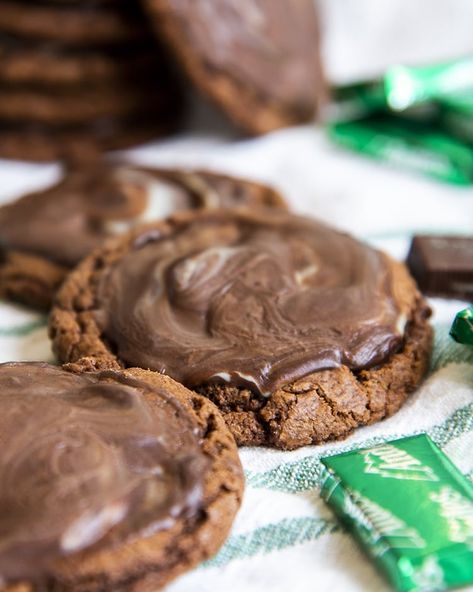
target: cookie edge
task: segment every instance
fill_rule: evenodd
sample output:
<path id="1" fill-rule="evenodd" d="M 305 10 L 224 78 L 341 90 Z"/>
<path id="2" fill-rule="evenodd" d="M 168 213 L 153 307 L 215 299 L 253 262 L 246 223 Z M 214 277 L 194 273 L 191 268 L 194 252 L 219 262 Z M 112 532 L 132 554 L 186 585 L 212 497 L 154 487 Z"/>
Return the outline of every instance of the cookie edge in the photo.
<path id="1" fill-rule="evenodd" d="M 201 515 L 179 519 L 171 530 L 161 531 L 153 535 L 125 542 L 113 549 L 87 550 L 55 562 L 46 581 L 46 588 L 59 592 L 84 592 L 101 592 L 105 589 L 112 589 L 121 592 L 146 592 L 150 589 L 160 589 L 172 580 L 215 554 L 227 538 L 235 516 L 241 504 L 244 486 L 243 472 L 235 442 L 216 406 L 204 397 L 187 389 L 172 379 L 159 373 L 138 368 L 131 368 L 120 372 L 126 376 L 139 380 L 152 386 L 168 388 L 201 427 L 203 435 L 202 449 L 212 462 L 205 479 Z M 36 588 L 35 583 L 21 582 L 0 589 L 4 592 L 33 592 Z M 164 569 L 153 561 L 153 544 L 167 560 Z"/>

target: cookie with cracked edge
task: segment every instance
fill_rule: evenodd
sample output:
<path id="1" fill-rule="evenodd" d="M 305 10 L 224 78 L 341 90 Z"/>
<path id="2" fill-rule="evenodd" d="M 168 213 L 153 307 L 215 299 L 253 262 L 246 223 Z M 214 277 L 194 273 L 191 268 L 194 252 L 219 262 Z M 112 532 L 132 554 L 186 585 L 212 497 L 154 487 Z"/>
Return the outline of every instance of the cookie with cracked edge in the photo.
<path id="1" fill-rule="evenodd" d="M 0 243 L 3 253 L 0 263 L 0 296 L 44 310 L 49 310 L 55 292 L 71 269 L 106 239 L 128 229 L 140 221 L 163 218 L 181 209 L 229 207 L 239 205 L 286 208 L 284 200 L 275 190 L 258 183 L 208 171 L 185 169 L 156 169 L 123 164 L 103 165 L 71 169 L 60 182 L 48 189 L 30 194 L 0 208 Z"/>
<path id="2" fill-rule="evenodd" d="M 313 120 L 325 94 L 319 50 L 319 31 L 313 0 L 223 0 L 216 2 L 209 0 L 145 0 L 145 4 L 158 36 L 166 40 L 185 72 L 195 85 L 223 109 L 239 125 L 251 133 L 260 134 L 279 128 Z"/>
<path id="3" fill-rule="evenodd" d="M 70 45 L 86 46 L 90 44 L 104 44 L 121 43 L 139 39 L 146 27 L 139 12 L 111 5 L 77 5 L 66 3 L 59 3 L 55 5 L 40 2 L 30 3 L 26 6 L 20 2 L 13 0 L 0 0 L 0 33 L 34 39 L 41 39 L 49 41 L 60 41 Z"/>
<path id="4" fill-rule="evenodd" d="M 4 592 L 43 590 L 100 592 L 106 589 L 137 592 L 161 588 L 172 579 L 213 555 L 224 542 L 241 502 L 244 480 L 235 442 L 216 407 L 206 399 L 165 376 L 139 369 L 116 372 L 76 374 L 42 363 L 9 363 L 0 365 L 2 419 L 0 425 L 5 443 L 0 454 L 0 471 L 3 475 L 0 496 L 2 531 L 2 546 L 0 550 L 0 574 Z M 26 430 L 10 435 L 19 418 Z"/>
<path id="5" fill-rule="evenodd" d="M 219 407 L 239 445 L 268 445 L 286 450 L 348 436 L 357 427 L 375 422 L 396 412 L 420 383 L 428 368 L 432 337 L 428 308 L 404 265 L 343 233 L 318 222 L 273 209 L 258 212 L 242 209 L 183 213 L 114 240 L 84 260 L 65 281 L 58 294 L 50 318 L 49 331 L 57 357 L 77 369 L 123 368 L 130 365 L 154 369 L 170 376 L 211 399 Z"/>

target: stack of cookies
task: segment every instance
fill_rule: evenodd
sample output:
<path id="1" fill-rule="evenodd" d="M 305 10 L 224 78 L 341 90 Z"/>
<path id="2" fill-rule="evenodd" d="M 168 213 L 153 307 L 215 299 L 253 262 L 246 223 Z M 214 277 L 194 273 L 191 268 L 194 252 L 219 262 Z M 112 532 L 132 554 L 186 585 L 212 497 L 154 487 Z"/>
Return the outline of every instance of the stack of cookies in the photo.
<path id="1" fill-rule="evenodd" d="M 42 0 L 32 3 L 25 3 L 18 0 L 0 0 L 0 157 L 40 160 L 75 157 L 126 146 L 160 136 L 174 127 L 180 109 L 179 88 L 172 74 L 164 51 L 153 37 L 138 4 L 124 0 Z"/>
<path id="2" fill-rule="evenodd" d="M 165 0 L 42 0 L 32 3 L 15 0 L 0 0 L 0 157 L 42 161 L 56 159 L 68 160 L 157 138 L 173 129 L 182 106 L 181 95 L 174 71 L 219 108 L 245 133 L 258 134 L 312 120 L 325 96 L 320 59 L 318 26 L 313 0 L 279 0 L 199 2 Z"/>

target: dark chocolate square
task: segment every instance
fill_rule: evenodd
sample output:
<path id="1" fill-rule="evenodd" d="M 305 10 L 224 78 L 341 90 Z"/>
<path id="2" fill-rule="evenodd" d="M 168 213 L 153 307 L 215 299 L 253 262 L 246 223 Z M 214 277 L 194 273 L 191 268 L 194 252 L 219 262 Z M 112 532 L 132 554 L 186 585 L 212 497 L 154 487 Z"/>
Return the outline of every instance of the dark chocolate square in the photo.
<path id="1" fill-rule="evenodd" d="M 469 300 L 473 299 L 473 236 L 438 236 L 420 235 L 413 238 L 407 259 L 407 264 L 421 291 L 429 295 L 450 298 L 455 298 Z"/>

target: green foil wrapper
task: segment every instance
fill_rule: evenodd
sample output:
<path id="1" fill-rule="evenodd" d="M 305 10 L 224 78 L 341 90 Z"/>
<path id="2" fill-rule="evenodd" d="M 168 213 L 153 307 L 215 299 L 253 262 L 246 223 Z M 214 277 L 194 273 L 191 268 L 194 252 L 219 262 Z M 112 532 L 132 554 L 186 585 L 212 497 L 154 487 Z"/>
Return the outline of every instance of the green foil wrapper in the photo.
<path id="1" fill-rule="evenodd" d="M 394 110 L 403 110 L 420 103 L 444 98 L 454 94 L 473 90 L 473 56 L 446 63 L 422 67 L 408 67 L 400 65 L 389 68 L 384 77 L 384 83 L 387 105 Z"/>
<path id="2" fill-rule="evenodd" d="M 471 90 L 449 94 L 442 97 L 439 102 L 442 106 L 471 117 L 473 116 L 473 89 L 469 89 Z"/>
<path id="3" fill-rule="evenodd" d="M 386 107 L 386 100 L 383 83 L 378 82 L 362 83 L 338 87 L 334 89 L 332 93 L 334 101 L 329 113 L 329 120 L 340 121 L 351 120 L 366 116 L 385 109 Z"/>
<path id="4" fill-rule="evenodd" d="M 466 344 L 473 346 L 473 306 L 459 312 L 456 316 L 450 331 L 450 335 L 459 343 Z"/>
<path id="5" fill-rule="evenodd" d="M 440 114 L 440 123 L 445 132 L 456 138 L 473 146 L 473 114 L 467 114 L 451 108 L 442 108 Z"/>
<path id="6" fill-rule="evenodd" d="M 402 111 L 404 115 L 417 116 L 419 112 L 419 105 L 431 105 L 426 108 L 427 114 L 436 108 L 434 104 L 439 103 L 468 115 L 473 115 L 473 57 L 469 57 L 447 63 L 420 67 L 411 67 L 396 65 L 389 68 L 383 77 L 375 81 L 359 83 L 335 88 L 332 94 L 336 104 L 333 119 L 352 119 L 382 111 Z M 425 112 L 420 110 L 421 115 Z"/>
<path id="7" fill-rule="evenodd" d="M 446 456 L 425 434 L 388 442 L 379 446 L 349 452 L 321 459 L 324 466 L 322 496 L 341 520 L 355 535 L 398 591 L 436 591 L 473 583 L 473 487 Z"/>
<path id="8" fill-rule="evenodd" d="M 446 132 L 472 145 L 473 143 L 473 90 L 468 92 L 458 93 L 443 97 L 439 102 L 440 123 Z"/>
<path id="9" fill-rule="evenodd" d="M 386 114 L 356 120 L 331 123 L 327 128 L 329 136 L 333 141 L 347 148 L 357 151 L 373 158 L 447 182 L 459 185 L 470 185 L 473 181 L 473 147 L 433 126 L 424 122 L 409 120 Z"/>
<path id="10" fill-rule="evenodd" d="M 328 119 L 334 121 L 345 121 L 363 118 L 377 113 L 390 112 L 383 80 L 366 83 L 362 83 L 338 87 L 332 91 L 334 102 L 329 111 L 329 115 Z M 438 107 L 432 103 L 424 103 L 422 104 L 417 104 L 408 109 L 404 110 L 402 114 L 403 118 L 418 120 L 429 121 L 438 114 Z"/>

